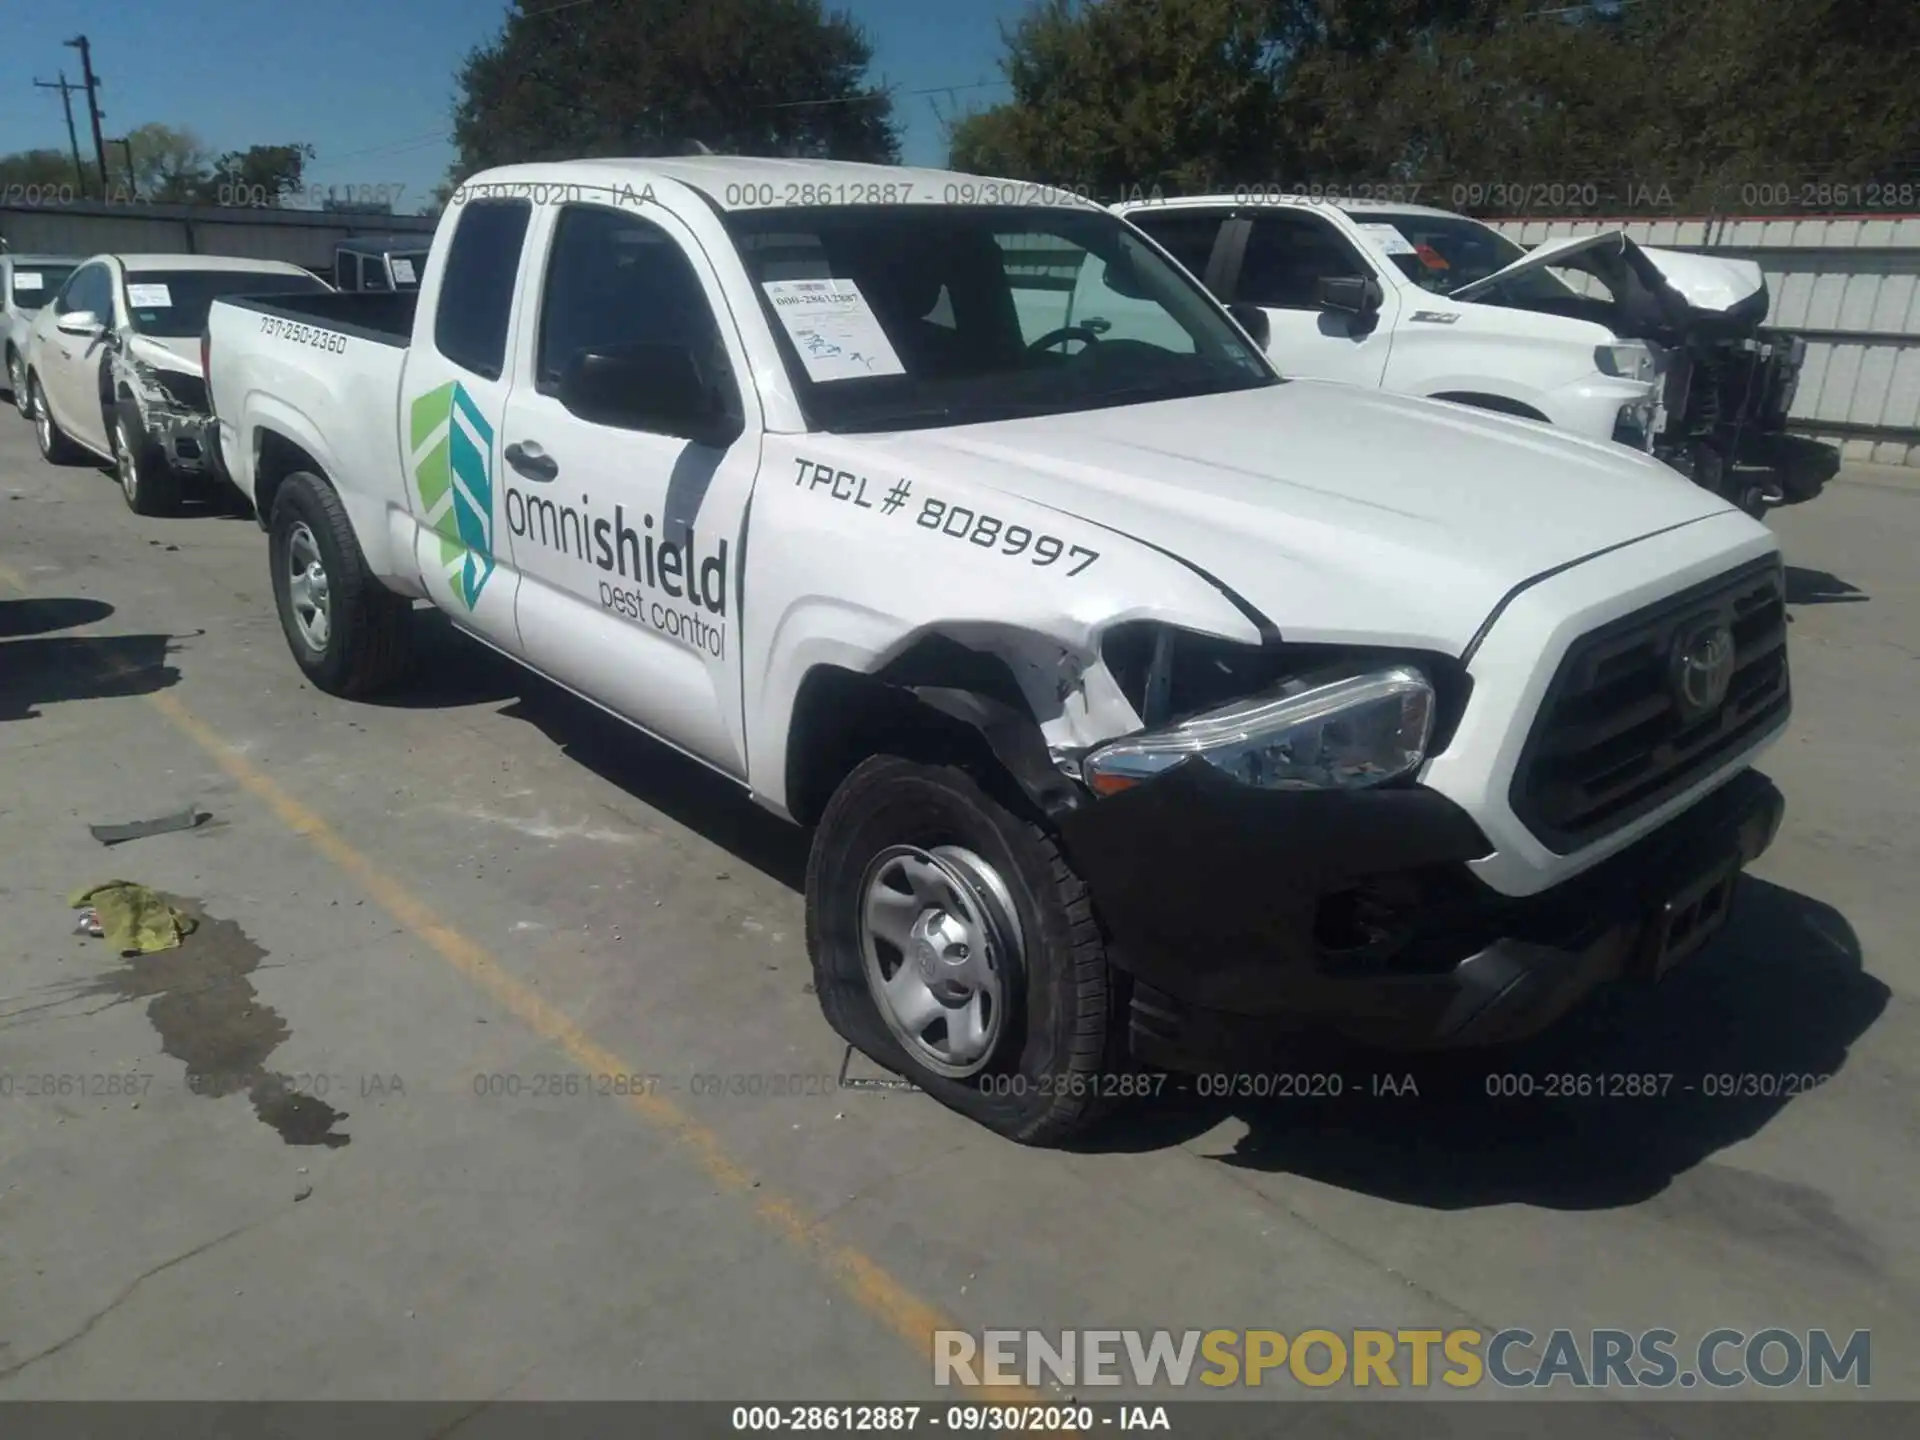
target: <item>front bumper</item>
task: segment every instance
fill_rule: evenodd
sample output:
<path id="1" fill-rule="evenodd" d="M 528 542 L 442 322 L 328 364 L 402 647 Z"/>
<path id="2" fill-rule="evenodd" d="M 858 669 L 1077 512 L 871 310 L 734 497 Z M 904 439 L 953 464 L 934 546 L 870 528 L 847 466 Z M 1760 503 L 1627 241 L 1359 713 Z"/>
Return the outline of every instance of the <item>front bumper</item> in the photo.
<path id="1" fill-rule="evenodd" d="M 1109 933 L 1111 961 L 1131 977 L 1130 1045 L 1141 1062 L 1184 1071 L 1263 1051 L 1280 1031 L 1317 1030 L 1396 1050 L 1481 1045 L 1519 1039 L 1543 1029 L 1605 981 L 1655 972 L 1691 953 L 1718 927 L 1738 872 L 1770 845 L 1785 808 L 1778 790 L 1758 772 L 1743 771 L 1665 825 L 1605 861 L 1556 887 L 1525 897 L 1503 896 L 1475 878 L 1465 865 L 1491 848 L 1470 817 L 1438 792 L 1418 787 L 1350 792 L 1268 792 L 1243 787 L 1196 761 L 1067 816 L 1062 835 Z"/>
<path id="2" fill-rule="evenodd" d="M 218 474 L 211 459 L 217 440 L 217 426 L 212 417 L 181 412 L 149 412 L 146 418 L 146 431 L 149 439 L 170 467 L 183 474 Z"/>

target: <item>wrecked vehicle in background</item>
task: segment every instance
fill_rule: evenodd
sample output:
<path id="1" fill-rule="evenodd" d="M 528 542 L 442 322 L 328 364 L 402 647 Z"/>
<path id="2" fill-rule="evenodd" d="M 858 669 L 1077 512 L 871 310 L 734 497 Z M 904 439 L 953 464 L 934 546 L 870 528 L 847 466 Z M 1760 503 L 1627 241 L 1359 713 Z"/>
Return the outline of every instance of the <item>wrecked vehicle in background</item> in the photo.
<path id="1" fill-rule="evenodd" d="M 420 274 L 424 272 L 431 234 L 355 236 L 339 242 L 334 249 L 333 286 L 340 291 L 410 291 L 418 289 Z"/>
<path id="2" fill-rule="evenodd" d="M 1806 349 L 1797 337 L 1763 327 L 1770 302 L 1765 277 L 1754 261 L 1641 246 L 1616 229 L 1546 242 L 1528 251 L 1479 220 L 1418 205 L 1255 193 L 1123 205 L 1115 209 L 1174 253 L 1225 302 L 1260 307 L 1269 324 L 1264 346 L 1283 373 L 1350 382 L 1467 404 L 1538 421 L 1646 451 L 1749 513 L 1811 499 L 1839 468 L 1838 450 L 1785 428 Z M 1584 293 L 1552 272 L 1557 268 L 1591 278 L 1599 293 Z"/>
<path id="3" fill-rule="evenodd" d="M 327 284 L 299 266 L 273 260 L 191 255 L 103 254 L 90 257 L 73 270 L 29 328 L 22 358 L 26 403 L 43 457 L 55 464 L 76 462 L 91 454 L 112 463 L 130 508 L 145 515 L 167 514 L 177 507 L 184 478 L 221 475 L 205 377 L 203 336 L 210 304 L 220 296 L 329 292 Z"/>
<path id="4" fill-rule="evenodd" d="M 24 346 L 29 331 L 40 309 L 81 261 L 76 257 L 6 252 L 0 248 L 0 344 L 4 345 L 4 382 L 21 414 L 28 414 L 25 379 Z"/>

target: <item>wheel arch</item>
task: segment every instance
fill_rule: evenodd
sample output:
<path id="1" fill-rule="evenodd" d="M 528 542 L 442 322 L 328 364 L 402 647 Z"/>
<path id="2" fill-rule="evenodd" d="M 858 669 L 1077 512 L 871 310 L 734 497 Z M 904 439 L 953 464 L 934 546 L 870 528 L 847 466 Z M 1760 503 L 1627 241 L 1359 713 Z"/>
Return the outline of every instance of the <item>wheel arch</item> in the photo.
<path id="1" fill-rule="evenodd" d="M 1084 792 L 1055 766 L 1038 720 L 1008 661 L 936 632 L 921 636 L 878 670 L 864 673 L 827 662 L 810 667 L 795 694 L 784 757 L 785 809 L 799 824 L 814 824 L 846 776 L 869 756 L 885 753 L 959 765 L 1008 806 L 1042 819 L 1075 809 Z"/>
<path id="2" fill-rule="evenodd" d="M 1434 392 L 1426 398 L 1462 404 L 1493 412 L 1550 424 L 1550 417 L 1535 407 L 1511 397 L 1485 392 L 1455 390 Z"/>

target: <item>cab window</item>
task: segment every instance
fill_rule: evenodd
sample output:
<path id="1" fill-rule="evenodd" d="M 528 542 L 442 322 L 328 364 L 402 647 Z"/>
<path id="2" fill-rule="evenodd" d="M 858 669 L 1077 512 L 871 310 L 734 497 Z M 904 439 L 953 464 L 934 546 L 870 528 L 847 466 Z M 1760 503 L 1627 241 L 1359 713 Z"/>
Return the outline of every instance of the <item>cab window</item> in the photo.
<path id="1" fill-rule="evenodd" d="M 707 385 L 735 388 L 726 346 L 698 275 L 677 241 L 658 225 L 616 208 L 571 204 L 558 215 L 546 269 L 536 351 L 536 389 L 554 395 L 569 363 L 586 352 L 613 352 L 639 345 L 672 345 L 688 350 Z"/>
<path id="2" fill-rule="evenodd" d="M 1369 277 L 1370 273 L 1351 246 L 1325 221 L 1311 215 L 1263 214 L 1253 218 L 1235 293 L 1236 300 L 1268 308 L 1316 309 L 1315 288 L 1320 278 Z"/>
<path id="3" fill-rule="evenodd" d="M 1130 213 L 1126 218 L 1164 248 L 1197 279 L 1205 280 L 1223 219 L 1222 214 L 1185 211 Z"/>

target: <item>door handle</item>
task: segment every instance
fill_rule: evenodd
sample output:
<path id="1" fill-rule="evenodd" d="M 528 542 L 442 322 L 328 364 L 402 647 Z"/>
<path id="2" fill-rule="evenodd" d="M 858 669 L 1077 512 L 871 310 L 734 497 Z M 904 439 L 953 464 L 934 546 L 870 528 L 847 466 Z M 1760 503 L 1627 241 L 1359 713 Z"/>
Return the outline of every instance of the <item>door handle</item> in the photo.
<path id="1" fill-rule="evenodd" d="M 526 479 L 541 483 L 551 482 L 557 477 L 559 468 L 556 461 L 546 455 L 540 446 L 533 442 L 515 442 L 507 445 L 504 451 L 504 457 L 512 468 Z"/>

